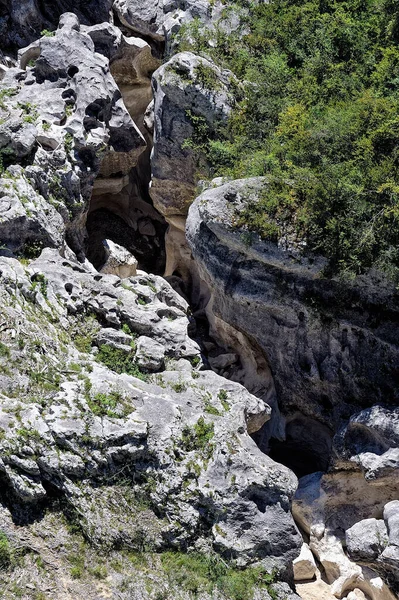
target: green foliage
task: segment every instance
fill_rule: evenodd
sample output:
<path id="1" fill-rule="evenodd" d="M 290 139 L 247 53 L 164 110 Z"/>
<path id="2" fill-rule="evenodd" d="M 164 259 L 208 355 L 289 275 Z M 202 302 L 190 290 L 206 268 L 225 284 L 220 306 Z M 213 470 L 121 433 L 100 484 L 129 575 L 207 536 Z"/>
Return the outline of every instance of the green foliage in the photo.
<path id="1" fill-rule="evenodd" d="M 7 537 L 4 532 L 0 530 L 0 569 L 5 569 L 9 567 L 12 562 L 12 553 L 9 541 Z"/>
<path id="2" fill-rule="evenodd" d="M 217 23 L 212 33 L 196 20 L 184 27 L 179 34 L 180 48 L 206 54 L 222 67 L 231 69 L 241 83 L 236 90 L 236 103 L 226 130 L 211 134 L 199 117 L 189 114 L 195 133 L 186 144 L 204 155 L 211 164 L 210 175 L 235 177 L 266 176 L 270 181 L 258 202 L 253 203 L 237 217 L 236 225 L 245 231 L 253 231 L 272 242 L 289 233 L 305 243 L 308 250 L 322 254 L 329 259 L 328 275 L 338 274 L 355 275 L 375 266 L 399 280 L 399 74 L 399 21 L 396 2 L 392 0 L 369 0 L 350 2 L 335 0 L 316 1 L 282 0 L 256 4 L 238 0 L 225 9 L 226 17 L 232 9 L 238 14 L 242 24 L 233 32 Z M 200 73 L 199 78 L 206 81 L 209 74 Z"/>
<path id="3" fill-rule="evenodd" d="M 38 289 L 39 289 L 44 298 L 47 298 L 48 286 L 48 282 L 46 278 L 43 274 L 37 273 L 31 277 L 32 284 L 31 285 L 33 290 Z"/>
<path id="4" fill-rule="evenodd" d="M 39 257 L 43 249 L 43 243 L 40 241 L 33 240 L 31 241 L 27 241 L 23 247 L 21 253 L 22 258 L 32 259 L 32 260 Z"/>
<path id="5" fill-rule="evenodd" d="M 185 426 L 182 432 L 181 445 L 182 449 L 187 452 L 196 451 L 200 452 L 207 460 L 213 455 L 213 445 L 211 442 L 214 436 L 214 423 L 206 423 L 203 417 L 200 417 L 197 422 L 193 427 Z"/>
<path id="6" fill-rule="evenodd" d="M 177 393 L 181 393 L 187 390 L 187 385 L 186 383 L 182 381 L 178 381 L 178 382 L 170 384 L 170 387 Z"/>
<path id="7" fill-rule="evenodd" d="M 52 31 L 45 29 L 41 31 L 41 36 L 44 37 L 51 37 L 55 36 L 55 31 Z"/>
<path id="8" fill-rule="evenodd" d="M 117 391 L 112 391 L 108 394 L 102 393 L 97 393 L 92 398 L 89 394 L 87 397 L 88 404 L 93 413 L 97 416 L 107 416 L 113 418 L 117 418 L 127 416 L 135 408 L 127 405 L 123 394 Z"/>
<path id="9" fill-rule="evenodd" d="M 29 123 L 34 124 L 37 120 L 39 116 L 36 105 L 31 104 L 33 103 L 26 102 L 24 103 L 18 103 L 18 107 L 24 112 L 23 121 Z"/>
<path id="10" fill-rule="evenodd" d="M 92 340 L 91 336 L 85 335 L 77 335 L 73 340 L 76 347 L 78 351 L 85 353 L 90 353 L 92 348 Z"/>
<path id="11" fill-rule="evenodd" d="M 7 107 L 5 101 L 6 99 L 11 97 L 17 94 L 17 90 L 14 88 L 5 88 L 0 90 L 0 109 L 5 110 L 6 110 Z"/>
<path id="12" fill-rule="evenodd" d="M 171 584 L 195 595 L 205 592 L 210 594 L 217 590 L 232 600 L 252 600 L 255 587 L 267 589 L 274 580 L 273 575 L 268 574 L 262 567 L 247 568 L 241 570 L 227 564 L 217 555 L 206 555 L 195 552 L 187 554 L 176 552 L 164 552 L 161 557 L 162 566 Z"/>
<path id="13" fill-rule="evenodd" d="M 101 345 L 98 353 L 96 356 L 96 360 L 102 363 L 112 370 L 118 373 L 126 373 L 143 380 L 147 380 L 147 375 L 141 372 L 138 366 L 133 361 L 134 355 L 132 351 L 128 352 L 123 350 L 106 345 Z"/>
<path id="14" fill-rule="evenodd" d="M 4 343 L 0 342 L 0 357 L 3 358 L 8 358 L 10 355 L 10 351 L 8 347 Z"/>
<path id="15" fill-rule="evenodd" d="M 203 87 L 209 90 L 218 90 L 221 86 L 218 76 L 214 69 L 210 66 L 203 63 L 199 63 L 194 70 L 194 74 L 197 82 Z"/>
<path id="16" fill-rule="evenodd" d="M 64 142 L 65 151 L 69 154 L 71 153 L 74 145 L 74 138 L 72 134 L 68 133 L 65 135 Z"/>
<path id="17" fill-rule="evenodd" d="M 221 414 L 217 408 L 212 404 L 212 395 L 208 392 L 207 391 L 204 395 L 203 399 L 204 403 L 204 411 L 208 413 L 213 415 L 218 416 Z"/>

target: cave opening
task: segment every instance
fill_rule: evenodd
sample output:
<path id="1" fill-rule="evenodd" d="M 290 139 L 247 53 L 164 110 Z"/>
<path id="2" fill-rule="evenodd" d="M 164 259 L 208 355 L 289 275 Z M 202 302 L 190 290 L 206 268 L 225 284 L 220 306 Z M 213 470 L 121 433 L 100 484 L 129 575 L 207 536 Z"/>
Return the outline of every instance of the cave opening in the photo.
<path id="1" fill-rule="evenodd" d="M 269 455 L 273 460 L 290 468 L 299 478 L 317 471 L 327 472 L 331 453 L 332 440 L 334 433 L 330 428 L 316 420 L 301 413 L 297 412 L 287 419 L 285 433 L 285 440 L 279 440 L 272 437 L 269 442 Z"/>

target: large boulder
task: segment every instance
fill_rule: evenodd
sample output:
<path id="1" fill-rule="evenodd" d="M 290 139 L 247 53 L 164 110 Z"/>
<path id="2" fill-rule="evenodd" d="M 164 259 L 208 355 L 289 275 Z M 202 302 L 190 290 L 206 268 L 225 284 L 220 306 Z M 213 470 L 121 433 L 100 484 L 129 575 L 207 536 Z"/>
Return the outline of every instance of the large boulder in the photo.
<path id="1" fill-rule="evenodd" d="M 333 461 L 328 473 L 314 473 L 300 479 L 293 505 L 293 513 L 297 522 L 310 537 L 309 547 L 321 563 L 333 593 L 338 596 L 350 587 L 358 587 L 372 598 L 394 598 L 386 583 L 397 593 L 399 558 L 397 551 L 396 524 L 398 517 L 398 507 L 399 481 L 396 463 L 388 464 L 384 457 L 390 444 L 392 451 L 398 449 L 398 409 L 375 406 L 352 416 L 349 422 L 335 437 L 333 443 Z M 380 580 L 380 592 L 375 591 L 376 579 Z M 382 459 L 385 468 L 377 468 L 376 464 Z M 372 461 L 374 466 L 370 472 L 369 466 Z"/>
<path id="2" fill-rule="evenodd" d="M 154 147 L 151 161 L 152 169 L 152 177 L 150 193 L 156 207 L 165 217 L 185 216 L 194 197 L 198 178 L 198 171 L 201 166 L 206 169 L 206 159 L 198 148 L 198 137 L 213 136 L 217 129 L 227 118 L 234 100 L 229 91 L 229 82 L 232 74 L 221 70 L 211 62 L 190 52 L 184 52 L 176 55 L 154 73 L 153 80 L 153 88 L 155 101 L 154 112 Z M 207 78 L 202 77 L 205 71 Z"/>
<path id="3" fill-rule="evenodd" d="M 144 36 L 149 36 L 158 41 L 170 41 L 171 36 L 179 31 L 182 25 L 189 23 L 196 18 L 200 20 L 203 26 L 214 22 L 221 17 L 224 4 L 221 0 L 190 0 L 186 1 L 176 0 L 170 0 L 166 1 L 160 0 L 114 0 L 114 11 L 123 25 Z"/>
<path id="4" fill-rule="evenodd" d="M 0 355 L 2 403 L 0 409 L 0 478 L 7 497 L 17 506 L 32 507 L 49 500 L 48 494 L 55 490 L 70 509 L 74 510 L 87 537 L 95 543 L 120 544 L 129 539 L 117 527 L 106 543 L 107 531 L 91 500 L 91 488 L 122 477 L 168 520 L 164 533 L 167 544 L 177 548 L 194 547 L 200 539 L 240 565 L 261 562 L 269 571 L 276 569 L 288 579 L 302 540 L 289 509 L 298 481 L 291 471 L 263 454 L 249 436 L 270 418 L 271 408 L 240 385 L 226 380 L 211 371 L 197 371 L 201 364 L 198 345 L 188 337 L 187 303 L 160 277 L 142 274 L 122 280 L 114 275 L 99 274 L 88 264 L 79 264 L 71 253 L 65 256 L 47 248 L 40 258 L 23 267 L 16 259 L 0 258 L 1 316 L 10 329 L 3 335 Z M 144 354 L 158 360 L 161 354 L 169 359 L 156 365 L 143 362 Z M 5 363 L 18 363 L 18 378 L 5 368 Z M 149 377 L 145 372 L 156 366 L 160 373 Z M 4 395 L 17 384 L 18 394 Z M 22 339 L 33 340 L 27 352 Z M 76 344 L 65 344 L 71 332 Z M 178 369 L 183 358 L 188 368 Z"/>

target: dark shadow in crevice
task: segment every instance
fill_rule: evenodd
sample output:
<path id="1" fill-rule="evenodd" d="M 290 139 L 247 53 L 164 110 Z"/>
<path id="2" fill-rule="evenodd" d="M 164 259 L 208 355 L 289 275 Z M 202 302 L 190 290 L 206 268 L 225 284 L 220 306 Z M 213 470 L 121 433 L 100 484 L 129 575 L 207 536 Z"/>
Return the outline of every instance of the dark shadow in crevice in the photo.
<path id="1" fill-rule="evenodd" d="M 317 471 L 327 472 L 331 453 L 332 439 L 334 434 L 330 429 L 318 421 L 299 412 L 297 412 L 287 420 L 286 429 L 286 440 L 280 441 L 272 438 L 270 441 L 270 450 L 269 454 L 272 459 L 290 468 L 299 478 Z"/>

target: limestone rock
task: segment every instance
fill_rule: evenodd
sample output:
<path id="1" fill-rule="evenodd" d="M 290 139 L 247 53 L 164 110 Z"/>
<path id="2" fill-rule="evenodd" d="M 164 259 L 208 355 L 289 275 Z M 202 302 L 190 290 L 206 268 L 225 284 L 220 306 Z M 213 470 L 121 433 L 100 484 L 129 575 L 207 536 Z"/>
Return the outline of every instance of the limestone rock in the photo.
<path id="1" fill-rule="evenodd" d="M 45 5 L 39 4 L 33 0 L 26 0 L 16 3 L 11 0 L 5 0 L 2 4 L 2 11 L 0 19 L 0 31 L 2 38 L 2 45 L 7 49 L 13 49 L 25 46 L 39 37 L 42 30 L 55 30 L 60 16 L 67 11 L 76 12 L 80 20 L 87 25 L 102 22 L 108 20 L 113 0 L 91 0 L 87 2 L 78 4 L 72 0 L 57 0 Z"/>
<path id="2" fill-rule="evenodd" d="M 145 336 L 141 336 L 137 341 L 136 350 L 136 357 L 135 359 L 139 367 L 146 371 L 153 372 L 160 371 L 164 364 L 165 354 L 165 348 L 159 343 Z"/>
<path id="3" fill-rule="evenodd" d="M 384 510 L 384 519 L 387 525 L 389 537 L 389 543 L 396 546 L 399 546 L 399 500 L 394 500 L 385 505 Z"/>
<path id="4" fill-rule="evenodd" d="M 200 362 L 199 346 L 188 337 L 187 304 L 162 278 L 142 272 L 123 281 L 115 275 L 99 274 L 88 262 L 80 264 L 69 250 L 66 257 L 54 250 L 45 249 L 37 260 L 25 266 L 13 258 L 0 258 L 0 293 L 2 318 L 18 333 L 16 338 L 1 331 L 2 342 L 9 351 L 6 361 L 19 361 L 18 395 L 2 399 L 0 406 L 0 469 L 6 492 L 17 507 L 47 502 L 48 489 L 55 490 L 66 505 L 78 515 L 79 522 L 88 539 L 101 546 L 133 544 L 129 527 L 109 529 L 98 509 L 99 497 L 91 503 L 93 491 L 110 481 L 129 480 L 133 490 L 145 493 L 148 502 L 169 519 L 163 533 L 175 548 L 193 547 L 200 540 L 235 558 L 240 566 L 260 561 L 271 571 L 274 567 L 288 579 L 302 540 L 290 514 L 290 503 L 297 484 L 295 476 L 285 467 L 276 463 L 260 451 L 249 434 L 270 419 L 271 407 L 238 384 L 226 380 L 210 371 L 193 371 L 188 358 Z M 169 356 L 168 371 L 158 362 L 159 373 L 149 376 L 139 370 L 145 353 L 153 363 L 146 363 L 146 371 L 165 355 Z M 93 343 L 106 346 L 105 362 L 91 352 Z M 0 379 L 1 391 L 12 385 L 12 379 L 3 369 Z M 185 361 L 187 369 L 173 371 L 174 361 Z M 27 353 L 18 340 L 25 335 L 31 345 Z M 132 356 L 132 362 L 125 361 L 119 351 L 125 347 Z M 133 364 L 134 338 L 137 333 L 137 363 Z M 66 337 L 73 335 L 76 344 L 65 345 Z M 32 402 L 32 396 L 40 390 L 40 403 Z"/>
<path id="5" fill-rule="evenodd" d="M 213 370 L 222 370 L 229 366 L 233 365 L 238 359 L 238 355 L 231 353 L 226 354 L 222 354 L 216 357 L 209 357 L 209 362 Z"/>
<path id="6" fill-rule="evenodd" d="M 347 530 L 345 534 L 347 550 L 351 558 L 356 561 L 370 561 L 375 560 L 388 544 L 388 540 L 387 529 L 383 520 L 371 519 L 366 519 L 357 523 Z"/>
<path id="7" fill-rule="evenodd" d="M 315 473 L 300 479 L 293 505 L 293 513 L 297 521 L 310 536 L 310 548 L 324 567 L 333 594 L 342 594 L 347 586 L 359 587 L 373 598 L 394 598 L 384 581 L 397 578 L 397 556 L 389 539 L 389 517 L 395 524 L 396 500 L 399 491 L 396 467 L 373 471 L 372 478 L 361 459 L 365 455 L 374 456 L 376 460 L 392 445 L 391 451 L 397 447 L 397 409 L 377 406 L 353 415 L 347 424 L 335 437 L 333 443 L 333 462 L 328 473 Z M 351 560 L 344 552 L 345 543 Z M 383 512 L 386 524 L 379 518 Z M 346 542 L 343 534 L 346 529 Z M 376 587 L 380 590 L 377 595 Z"/>
<path id="8" fill-rule="evenodd" d="M 110 328 L 102 328 L 96 336 L 95 340 L 98 346 L 107 345 L 113 348 L 118 349 L 125 350 L 126 352 L 130 352 L 132 348 L 132 337 L 123 331 Z"/>
<path id="9" fill-rule="evenodd" d="M 212 22 L 222 15 L 223 1 L 216 0 L 216 2 L 209 0 L 190 0 L 183 2 L 176 0 L 169 0 L 165 1 L 157 0 L 153 1 L 149 0 L 115 0 L 114 4 L 114 8 L 119 18 L 124 25 L 145 36 L 152 36 L 155 40 L 162 41 L 165 37 L 168 41 L 171 35 L 176 33 L 184 23 L 188 23 L 195 18 L 199 18 L 204 25 Z"/>
<path id="10" fill-rule="evenodd" d="M 20 52 L 21 69 L 9 69 L 1 83 L 2 89 L 10 90 L 0 110 L 4 121 L 0 128 L 0 148 L 7 148 L 7 160 L 4 166 L 9 167 L 1 184 L 3 201 L 1 205 L 3 244 L 13 253 L 25 253 L 33 246 L 36 252 L 45 246 L 60 247 L 65 239 L 81 255 L 83 251 L 85 233 L 84 222 L 95 178 L 100 169 L 101 158 L 118 155 L 136 157 L 146 148 L 146 142 L 125 108 L 118 89 L 110 72 L 108 59 L 97 52 L 90 36 L 80 30 L 80 24 L 75 14 L 67 13 L 60 18 L 59 27 L 53 36 L 45 36 Z M 23 167 L 15 164 L 24 160 L 29 156 L 28 166 Z"/>
<path id="11" fill-rule="evenodd" d="M 203 120 L 203 126 L 213 131 L 217 125 L 225 121 L 231 109 L 233 100 L 228 88 L 232 73 L 222 71 L 211 62 L 188 52 L 177 54 L 155 72 L 153 77 L 155 134 L 152 161 L 152 179 L 150 193 L 156 207 L 164 216 L 185 215 L 194 196 L 197 180 L 198 158 L 189 144 L 194 134 L 194 119 Z M 216 82 L 212 89 L 203 83 L 199 74 L 201 69 L 209 70 Z"/>
<path id="12" fill-rule="evenodd" d="M 195 201 L 190 208 L 187 221 L 186 234 L 202 287 L 206 289 L 210 304 L 207 313 L 211 321 L 224 323 L 245 334 L 259 346 L 272 371 L 280 406 L 287 415 L 298 411 L 321 422 L 335 431 L 347 420 L 348 412 L 382 403 L 397 406 L 399 397 L 394 365 L 399 361 L 398 331 L 396 317 L 398 309 L 396 293 L 391 285 L 372 276 L 360 277 L 352 284 L 324 279 L 322 273 L 325 262 L 319 257 L 306 257 L 292 232 L 283 231 L 277 243 L 263 241 L 244 227 L 239 228 L 235 225 L 249 204 L 258 202 L 268 179 L 253 178 L 228 182 L 216 180 Z M 372 310 L 377 306 L 382 318 L 376 328 L 369 326 Z M 356 398 L 357 408 L 348 406 L 347 397 Z M 384 441 L 385 451 L 391 445 Z M 390 432 L 387 424 L 384 435 Z M 387 463 L 394 458 L 386 456 Z M 362 428 L 361 423 L 352 427 Z"/>
<path id="13" fill-rule="evenodd" d="M 134 256 L 123 247 L 109 240 L 104 240 L 103 244 L 104 244 L 106 256 L 106 261 L 100 270 L 101 273 L 108 274 L 112 274 L 116 275 L 122 279 L 136 275 L 138 262 Z"/>
<path id="14" fill-rule="evenodd" d="M 294 578 L 296 582 L 312 579 L 316 573 L 316 564 L 312 553 L 308 545 L 304 543 L 302 546 L 300 554 L 293 562 L 294 574 Z"/>

